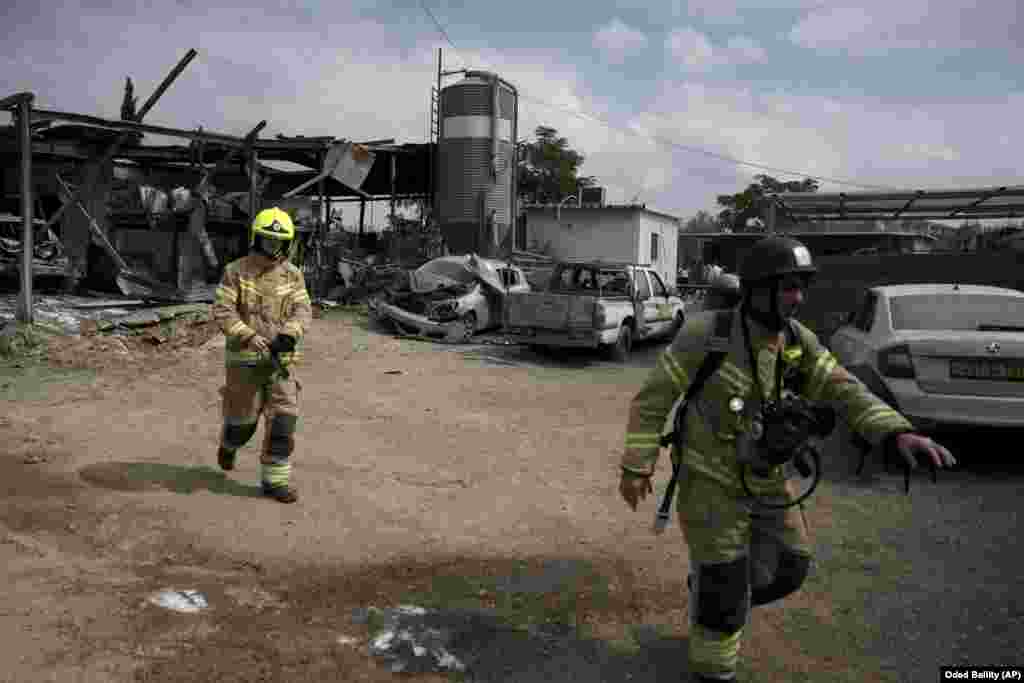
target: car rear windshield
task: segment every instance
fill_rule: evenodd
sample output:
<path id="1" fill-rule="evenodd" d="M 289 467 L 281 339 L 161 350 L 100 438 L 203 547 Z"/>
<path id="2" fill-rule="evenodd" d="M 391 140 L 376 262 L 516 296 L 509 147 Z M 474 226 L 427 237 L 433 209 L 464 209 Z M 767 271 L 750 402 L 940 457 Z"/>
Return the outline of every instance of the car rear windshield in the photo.
<path id="1" fill-rule="evenodd" d="M 891 309 L 893 328 L 899 330 L 976 330 L 981 326 L 1024 327 L 1024 297 L 1015 297 L 995 294 L 970 294 L 942 293 L 905 295 L 894 297 L 891 301 Z"/>
<path id="2" fill-rule="evenodd" d="M 630 277 L 626 270 L 593 266 L 577 266 L 562 269 L 556 278 L 554 284 L 555 289 L 561 291 L 567 291 L 586 290 L 599 291 L 604 294 L 629 294 Z"/>

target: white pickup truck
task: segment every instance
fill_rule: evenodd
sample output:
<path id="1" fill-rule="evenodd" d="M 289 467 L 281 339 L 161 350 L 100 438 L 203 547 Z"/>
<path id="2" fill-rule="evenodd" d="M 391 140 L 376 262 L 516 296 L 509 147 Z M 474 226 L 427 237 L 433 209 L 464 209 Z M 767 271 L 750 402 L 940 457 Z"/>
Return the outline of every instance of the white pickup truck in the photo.
<path id="1" fill-rule="evenodd" d="M 667 288 L 656 271 L 642 265 L 592 261 L 558 263 L 545 290 L 510 294 L 506 303 L 506 330 L 510 340 L 536 347 L 577 347 L 600 348 L 619 361 L 628 359 L 634 341 L 655 338 L 672 338 L 682 325 L 685 317 L 683 301 Z"/>

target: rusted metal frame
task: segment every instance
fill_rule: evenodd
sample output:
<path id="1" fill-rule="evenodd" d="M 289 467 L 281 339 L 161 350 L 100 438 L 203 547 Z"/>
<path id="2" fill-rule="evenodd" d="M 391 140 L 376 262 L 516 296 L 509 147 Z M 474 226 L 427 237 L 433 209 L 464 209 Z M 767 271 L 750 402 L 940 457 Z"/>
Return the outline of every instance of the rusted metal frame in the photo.
<path id="1" fill-rule="evenodd" d="M 974 208 L 991 198 L 999 195 L 1006 191 L 1007 187 L 999 187 L 987 193 L 970 204 L 964 207 L 957 209 L 950 213 L 948 217 L 951 218 L 955 217 L 957 214 Z"/>
<path id="2" fill-rule="evenodd" d="M 921 190 L 915 191 L 846 193 L 849 200 L 857 202 L 892 201 L 906 201 L 918 192 L 922 193 L 921 198 L 928 200 L 950 200 L 973 199 L 992 192 L 998 192 L 1006 196 L 1024 196 L 1024 187 L 985 187 L 960 190 Z M 815 204 L 824 203 L 834 203 L 838 201 L 839 193 L 778 193 L 778 196 L 795 206 L 807 202 Z"/>
<path id="3" fill-rule="evenodd" d="M 909 210 L 914 203 L 923 195 L 923 191 L 918 190 L 913 197 L 908 200 L 902 208 L 898 210 L 893 214 L 892 218 L 897 218 L 904 213 Z"/>
<path id="4" fill-rule="evenodd" d="M 1003 204 L 996 206 L 977 206 L 973 208 L 965 207 L 957 210 L 957 215 L 968 217 L 978 216 L 997 217 L 1011 211 L 1020 211 L 1024 206 L 1024 202 L 1009 204 Z M 845 215 L 841 220 L 859 220 L 866 215 L 876 215 L 892 220 L 892 209 L 873 207 L 862 208 L 847 208 Z M 915 209 L 910 209 L 901 216 L 906 219 L 916 218 L 925 215 L 947 218 L 951 217 L 948 208 L 923 207 Z M 835 208 L 797 209 L 794 214 L 803 217 L 819 218 L 825 215 L 834 219 L 841 219 Z"/>

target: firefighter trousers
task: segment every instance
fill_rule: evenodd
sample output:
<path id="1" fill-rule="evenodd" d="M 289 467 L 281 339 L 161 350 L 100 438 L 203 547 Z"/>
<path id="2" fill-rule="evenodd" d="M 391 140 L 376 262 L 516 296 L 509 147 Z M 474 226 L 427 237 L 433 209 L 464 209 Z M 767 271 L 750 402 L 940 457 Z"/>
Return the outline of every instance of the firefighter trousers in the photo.
<path id="1" fill-rule="evenodd" d="M 690 628 L 688 660 L 691 671 L 713 679 L 734 680 L 743 633 L 751 607 L 770 603 L 796 591 L 807 577 L 811 556 L 808 532 L 802 509 L 768 510 L 756 507 L 749 499 L 714 480 L 690 470 L 680 490 L 678 509 L 680 525 L 689 550 L 690 561 L 689 598 Z M 774 503 L 793 499 L 793 490 L 789 483 L 779 487 Z"/>
<path id="2" fill-rule="evenodd" d="M 298 398 L 302 386 L 293 378 L 286 380 L 279 377 L 271 367 L 227 366 L 226 371 L 226 382 L 221 390 L 223 421 L 221 446 L 233 452 L 247 444 L 256 431 L 260 416 L 264 417 L 264 436 L 260 461 L 264 468 L 287 466 L 294 449 L 298 417 Z"/>

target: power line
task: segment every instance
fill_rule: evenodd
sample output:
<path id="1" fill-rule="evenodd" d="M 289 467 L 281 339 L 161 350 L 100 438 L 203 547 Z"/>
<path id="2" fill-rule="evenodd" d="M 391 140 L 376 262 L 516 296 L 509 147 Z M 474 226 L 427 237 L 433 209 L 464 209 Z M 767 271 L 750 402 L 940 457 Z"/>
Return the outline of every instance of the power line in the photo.
<path id="1" fill-rule="evenodd" d="M 426 4 L 425 0 L 420 0 L 421 6 L 433 22 L 441 34 L 462 62 L 464 67 L 468 66 L 464 59 L 463 59 L 443 26 Z"/>
<path id="2" fill-rule="evenodd" d="M 902 189 L 892 186 L 860 183 L 853 181 L 822 176 L 746 161 L 725 155 L 719 154 L 700 148 L 682 144 L 659 135 L 645 134 L 610 123 L 594 115 L 586 114 L 550 103 L 527 95 L 519 91 L 519 98 L 553 109 L 567 113 L 581 120 L 598 123 L 610 129 L 649 139 L 679 150 L 703 155 L 718 160 L 741 166 L 817 180 L 834 184 L 868 189 L 889 190 L 897 190 Z M 426 4 L 424 0 L 420 0 L 421 5 L 441 34 L 466 67 L 465 62 L 445 29 Z"/>
<path id="3" fill-rule="evenodd" d="M 640 133 L 636 131 L 617 126 L 591 114 L 583 114 L 574 110 L 558 106 L 520 93 L 521 98 L 567 113 L 583 120 L 598 123 L 610 129 L 628 133 L 653 140 L 680 150 L 698 154 L 737 165 L 823 181 L 835 184 L 872 189 L 895 190 L 901 189 L 890 186 L 866 184 L 853 181 L 822 176 L 746 161 L 725 155 L 719 154 L 700 148 L 683 144 L 659 135 Z"/>

